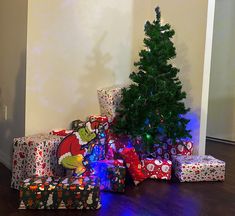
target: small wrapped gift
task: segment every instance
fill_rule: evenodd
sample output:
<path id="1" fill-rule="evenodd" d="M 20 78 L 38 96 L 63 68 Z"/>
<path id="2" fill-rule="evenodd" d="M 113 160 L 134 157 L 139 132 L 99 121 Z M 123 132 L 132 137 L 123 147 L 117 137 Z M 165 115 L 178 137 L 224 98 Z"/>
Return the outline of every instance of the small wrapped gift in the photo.
<path id="1" fill-rule="evenodd" d="M 142 160 L 142 165 L 147 173 L 147 175 L 149 178 L 158 179 L 163 179 L 170 180 L 171 178 L 171 176 L 172 162 L 169 160 L 162 159 L 164 160 L 149 158 L 145 158 L 147 159 Z"/>
<path id="2" fill-rule="evenodd" d="M 174 145 L 170 143 L 164 143 L 163 145 L 155 144 L 154 146 L 156 158 L 161 159 L 171 160 L 173 155 L 192 155 L 193 149 L 193 142 L 191 141 L 177 141 Z"/>
<path id="3" fill-rule="evenodd" d="M 100 200 L 100 195 L 99 182 L 98 178 L 90 176 L 92 177 L 80 177 L 78 178 L 74 177 L 66 178 L 44 177 L 34 177 L 27 179 L 21 184 L 20 189 L 20 205 L 19 209 L 98 209 L 101 207 Z"/>
<path id="4" fill-rule="evenodd" d="M 119 105 L 122 99 L 122 88 L 124 88 L 124 86 L 112 86 L 114 87 L 102 88 L 97 90 L 99 103 L 100 105 L 100 109 L 101 115 L 105 115 L 111 119 L 112 121 L 115 116 L 116 112 L 116 109 Z"/>
<path id="5" fill-rule="evenodd" d="M 125 147 L 120 153 L 123 158 L 125 162 L 129 172 L 132 177 L 133 180 L 135 184 L 136 185 L 143 181 L 148 177 L 145 171 L 142 166 L 138 156 L 134 148 L 133 147 L 129 148 L 127 148 Z"/>
<path id="6" fill-rule="evenodd" d="M 173 156 L 173 167 L 176 177 L 182 182 L 188 182 L 207 181 L 224 181 L 225 177 L 225 162 L 217 159 L 209 155 L 201 156 L 192 155 L 194 156 Z"/>
<path id="7" fill-rule="evenodd" d="M 123 165 L 123 161 L 121 160 L 102 160 L 104 161 L 99 161 L 92 163 L 92 167 L 94 171 L 94 174 L 100 178 L 100 189 L 105 191 L 120 192 L 124 192 L 125 188 L 125 183 L 126 169 Z"/>

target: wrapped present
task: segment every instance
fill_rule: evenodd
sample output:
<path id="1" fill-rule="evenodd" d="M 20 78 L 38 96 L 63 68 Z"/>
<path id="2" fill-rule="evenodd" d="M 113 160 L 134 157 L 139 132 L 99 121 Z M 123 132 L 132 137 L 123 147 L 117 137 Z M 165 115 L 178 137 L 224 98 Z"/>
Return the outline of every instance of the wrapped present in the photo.
<path id="1" fill-rule="evenodd" d="M 21 184 L 20 189 L 20 209 L 98 209 L 101 207 L 100 200 L 100 195 L 99 182 L 98 178 L 94 177 L 84 177 L 77 178 L 73 177 L 69 178 L 57 178 L 51 177 L 47 178 L 41 177 L 32 177 L 34 178 L 27 179 Z"/>
<path id="2" fill-rule="evenodd" d="M 55 135 L 47 134 L 38 134 L 31 136 L 23 137 L 14 139 L 13 150 L 12 172 L 11 187 L 17 189 L 19 189 L 20 182 L 29 177 L 36 175 L 41 176 L 46 176 L 44 175 L 51 176 L 55 175 L 62 176 L 64 173 L 64 169 L 58 165 L 56 154 L 58 146 L 63 137 Z"/>
<path id="3" fill-rule="evenodd" d="M 97 139 L 95 142 L 94 146 L 89 154 L 89 156 L 88 156 L 90 161 L 95 161 L 104 160 L 105 158 L 105 143 L 101 142 L 101 140 Z"/>
<path id="4" fill-rule="evenodd" d="M 100 187 L 99 178 L 92 176 L 88 177 L 83 177 L 75 178 L 77 177 L 66 178 L 59 184 L 57 186 L 55 190 L 55 195 L 57 199 L 59 204 L 58 207 L 60 209 L 66 208 L 67 209 L 94 209 L 92 210 L 98 209 L 101 207 L 100 198 Z"/>
<path id="5" fill-rule="evenodd" d="M 125 162 L 129 172 L 132 177 L 133 180 L 135 184 L 136 185 L 143 181 L 148 177 L 142 166 L 138 156 L 134 148 L 133 147 L 129 148 L 127 148 L 125 147 L 120 153 L 123 158 Z"/>
<path id="6" fill-rule="evenodd" d="M 188 182 L 207 181 L 224 181 L 225 177 L 225 162 L 217 159 L 209 155 L 201 156 L 192 155 L 194 156 L 173 156 L 173 167 L 176 177 L 182 182 Z"/>
<path id="7" fill-rule="evenodd" d="M 142 165 L 147 173 L 148 178 L 159 179 L 163 179 L 170 180 L 171 178 L 172 162 L 169 160 L 162 159 L 164 160 L 162 160 L 150 158 L 145 158 L 147 159 L 142 160 Z"/>
<path id="8" fill-rule="evenodd" d="M 54 180 L 50 177 L 32 177 L 23 181 L 20 185 L 20 205 L 19 209 L 54 209 L 58 208 L 59 203 L 57 201 L 55 195 L 55 188 L 59 180 Z"/>
<path id="9" fill-rule="evenodd" d="M 193 142 L 191 141 L 177 141 L 174 145 L 170 143 L 164 143 L 163 145 L 157 144 L 154 145 L 155 153 L 155 157 L 158 159 L 162 159 L 171 160 L 173 155 L 192 155 L 193 149 Z"/>
<path id="10" fill-rule="evenodd" d="M 100 179 L 100 189 L 105 191 L 120 192 L 124 192 L 125 188 L 125 183 L 126 169 L 123 165 L 123 161 L 121 160 L 105 160 L 101 161 L 98 161 L 92 164 L 93 170 L 94 170 L 94 174 L 98 176 Z"/>
<path id="11" fill-rule="evenodd" d="M 99 89 L 97 90 L 99 103 L 100 105 L 100 109 L 101 115 L 105 115 L 111 119 L 112 120 L 114 119 L 116 111 L 116 109 L 119 105 L 122 99 L 122 88 L 124 88 L 124 86 L 114 86 L 112 87 L 105 88 Z"/>
<path id="12" fill-rule="evenodd" d="M 119 151 L 121 151 L 126 147 L 132 147 L 132 143 L 130 138 L 127 136 L 122 135 L 118 135 L 111 133 L 108 134 L 107 142 L 106 142 L 107 144 L 106 149 L 107 147 L 106 154 L 106 158 L 112 160 L 110 159 L 115 159 L 119 158 Z"/>

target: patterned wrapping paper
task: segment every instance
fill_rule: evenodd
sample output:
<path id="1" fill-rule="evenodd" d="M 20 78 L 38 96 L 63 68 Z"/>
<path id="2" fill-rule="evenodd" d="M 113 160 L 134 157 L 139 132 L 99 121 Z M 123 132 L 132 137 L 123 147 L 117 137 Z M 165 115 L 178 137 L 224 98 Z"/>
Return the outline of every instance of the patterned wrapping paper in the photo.
<path id="1" fill-rule="evenodd" d="M 128 170 L 130 174 L 131 175 L 135 185 L 136 185 L 143 181 L 147 178 L 148 178 L 147 174 L 142 166 L 138 156 L 134 148 L 127 148 L 125 147 L 120 153 L 124 160 L 126 164 Z"/>
<path id="2" fill-rule="evenodd" d="M 58 165 L 56 154 L 57 148 L 59 144 L 63 137 L 47 134 L 38 134 L 31 136 L 18 138 L 14 138 L 13 151 L 12 174 L 11 187 L 17 189 L 19 189 L 20 182 L 29 177 L 36 175 L 41 176 L 46 176 L 44 175 L 51 176 L 56 175 L 60 176 L 64 174 L 64 169 Z"/>
<path id="3" fill-rule="evenodd" d="M 124 192 L 125 190 L 125 183 L 126 169 L 123 165 L 123 161 L 119 160 L 104 160 L 102 161 L 98 161 L 92 164 L 93 170 L 94 170 L 94 174 L 100 178 L 100 189 L 105 191 L 120 192 Z"/>
<path id="4" fill-rule="evenodd" d="M 101 115 L 105 115 L 111 119 L 112 121 L 115 116 L 115 111 L 116 109 L 119 105 L 122 99 L 122 94 L 121 90 L 126 86 L 114 86 L 112 87 L 105 88 L 99 89 L 97 90 L 98 98 L 100 106 L 100 109 Z"/>
<path id="5" fill-rule="evenodd" d="M 178 142 L 174 145 L 170 144 L 166 144 L 166 143 L 162 145 L 156 144 L 155 144 L 154 148 L 155 150 L 156 158 L 161 159 L 171 160 L 173 155 L 192 155 L 193 149 L 193 142 L 191 141 L 181 141 L 183 142 Z"/>
<path id="6" fill-rule="evenodd" d="M 195 156 L 173 156 L 173 167 L 176 177 L 182 182 L 188 182 L 207 181 L 224 181 L 225 179 L 225 162 L 217 159 L 209 155 L 201 156 L 197 156 L 193 155 Z"/>
<path id="7" fill-rule="evenodd" d="M 147 173 L 148 178 L 159 179 L 163 179 L 170 180 L 171 178 L 172 162 L 169 160 L 162 159 L 164 160 L 162 160 L 150 158 L 145 158 L 147 159 L 142 160 L 142 165 Z"/>
<path id="8" fill-rule="evenodd" d="M 50 178 L 39 177 L 35 178 L 35 177 L 28 179 L 23 182 L 20 187 L 20 205 L 19 209 L 98 209 L 101 207 L 100 200 L 100 195 L 99 182 L 98 178 L 92 176 L 90 177 L 83 177 L 75 178 L 77 177 L 65 178 L 60 178 L 48 177 Z"/>

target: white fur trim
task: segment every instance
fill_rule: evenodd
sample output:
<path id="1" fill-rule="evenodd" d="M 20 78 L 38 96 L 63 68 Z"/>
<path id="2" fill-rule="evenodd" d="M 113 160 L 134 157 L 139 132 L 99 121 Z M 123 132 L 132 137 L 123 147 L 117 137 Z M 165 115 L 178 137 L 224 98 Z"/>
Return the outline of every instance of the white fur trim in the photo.
<path id="1" fill-rule="evenodd" d="M 96 131 L 95 130 L 91 128 L 91 124 L 92 123 L 88 122 L 86 123 L 86 127 L 88 127 L 88 129 L 92 132 Z"/>
<path id="2" fill-rule="evenodd" d="M 79 144 L 82 145 L 86 145 L 88 143 L 83 141 L 82 140 L 78 132 L 76 132 L 74 133 L 78 140 L 79 140 Z"/>
<path id="3" fill-rule="evenodd" d="M 60 156 L 58 163 L 61 164 L 61 162 L 64 158 L 68 156 L 72 156 L 73 155 L 69 152 L 66 153 Z"/>

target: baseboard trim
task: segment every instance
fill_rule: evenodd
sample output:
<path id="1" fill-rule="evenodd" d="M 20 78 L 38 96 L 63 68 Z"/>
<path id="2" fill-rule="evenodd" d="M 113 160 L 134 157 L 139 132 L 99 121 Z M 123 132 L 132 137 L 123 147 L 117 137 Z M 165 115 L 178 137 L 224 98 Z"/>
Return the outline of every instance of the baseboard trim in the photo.
<path id="1" fill-rule="evenodd" d="M 6 156 L 3 152 L 0 152 L 0 162 L 10 170 L 11 170 L 11 164 L 9 158 L 7 157 Z"/>
<path id="2" fill-rule="evenodd" d="M 235 145 L 235 141 L 227 140 L 213 137 L 208 137 L 207 135 L 206 139 L 212 141 L 218 142 L 226 144 Z"/>

